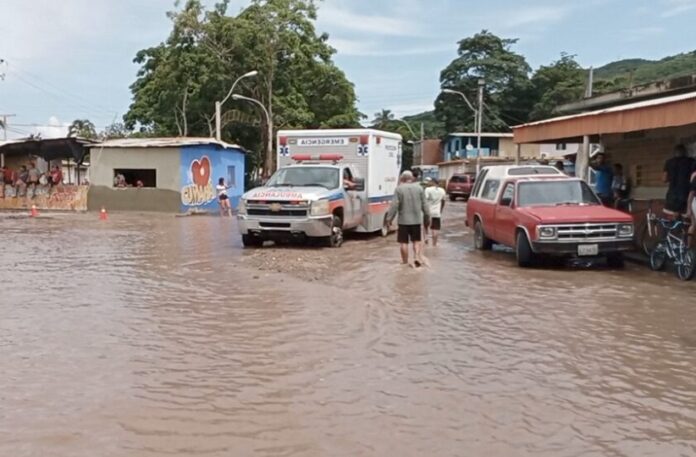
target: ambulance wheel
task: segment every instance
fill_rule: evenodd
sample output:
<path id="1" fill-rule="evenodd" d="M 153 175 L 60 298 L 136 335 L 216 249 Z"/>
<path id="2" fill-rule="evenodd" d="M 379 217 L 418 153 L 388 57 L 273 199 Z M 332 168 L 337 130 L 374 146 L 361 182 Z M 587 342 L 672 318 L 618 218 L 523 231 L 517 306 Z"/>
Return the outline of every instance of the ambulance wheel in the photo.
<path id="1" fill-rule="evenodd" d="M 246 234 L 248 235 L 242 235 L 242 240 L 243 246 L 248 248 L 253 247 L 261 247 L 263 244 L 263 240 L 259 238 L 252 235 Z"/>
<path id="2" fill-rule="evenodd" d="M 339 216 L 334 215 L 332 219 L 331 226 L 331 234 L 328 238 L 328 243 L 327 243 L 329 247 L 337 248 L 342 245 L 344 240 L 343 235 L 342 221 Z"/>

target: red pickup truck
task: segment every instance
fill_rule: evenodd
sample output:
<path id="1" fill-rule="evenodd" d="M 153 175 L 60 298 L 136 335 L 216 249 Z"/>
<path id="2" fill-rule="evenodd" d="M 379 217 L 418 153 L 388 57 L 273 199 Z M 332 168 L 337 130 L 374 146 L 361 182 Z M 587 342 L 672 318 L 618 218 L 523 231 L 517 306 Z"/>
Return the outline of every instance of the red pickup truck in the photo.
<path id="1" fill-rule="evenodd" d="M 454 201 L 458 198 L 468 199 L 475 183 L 475 174 L 454 174 L 448 182 L 446 190 L 450 200 Z"/>
<path id="2" fill-rule="evenodd" d="M 623 252 L 633 249 L 634 226 L 631 215 L 603 206 L 597 196 L 584 181 L 568 177 L 551 166 L 494 166 L 483 169 L 472 192 L 467 208 L 467 225 L 474 228 L 475 247 L 480 250 L 490 249 L 493 243 L 514 247 L 518 265 L 524 267 L 532 266 L 538 258 L 543 255 L 593 257 L 605 256 L 611 267 L 623 267 Z"/>

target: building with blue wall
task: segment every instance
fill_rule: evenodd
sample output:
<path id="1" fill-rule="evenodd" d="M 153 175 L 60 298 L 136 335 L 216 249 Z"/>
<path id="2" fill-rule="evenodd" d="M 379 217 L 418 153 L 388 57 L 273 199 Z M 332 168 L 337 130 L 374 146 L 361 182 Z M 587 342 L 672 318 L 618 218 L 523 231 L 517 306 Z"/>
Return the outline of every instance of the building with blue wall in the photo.
<path id="1" fill-rule="evenodd" d="M 103 207 L 112 210 L 182 212 L 219 212 L 219 207 L 215 188 L 220 177 L 225 179 L 232 206 L 236 208 L 244 191 L 245 151 L 241 147 L 207 138 L 148 138 L 144 139 L 124 139 L 110 140 L 90 146 L 90 187 L 88 195 L 88 209 L 97 210 Z"/>
<path id="2" fill-rule="evenodd" d="M 450 133 L 443 141 L 443 148 L 445 161 L 473 158 L 477 156 L 477 137 L 476 133 Z M 481 133 L 481 157 L 497 157 L 503 155 L 500 151 L 504 150 L 508 143 L 511 147 L 513 135 L 510 133 Z"/>

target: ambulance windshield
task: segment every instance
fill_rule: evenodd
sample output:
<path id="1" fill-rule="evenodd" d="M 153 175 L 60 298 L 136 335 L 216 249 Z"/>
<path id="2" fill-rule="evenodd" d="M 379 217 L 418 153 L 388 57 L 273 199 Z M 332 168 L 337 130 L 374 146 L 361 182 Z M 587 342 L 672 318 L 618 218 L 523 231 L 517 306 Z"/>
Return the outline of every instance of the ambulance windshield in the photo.
<path id="1" fill-rule="evenodd" d="M 336 168 L 318 166 L 314 167 L 303 166 L 301 167 L 289 167 L 279 169 L 270 179 L 266 185 L 268 187 L 324 187 L 328 189 L 335 189 L 339 187 L 339 170 Z"/>

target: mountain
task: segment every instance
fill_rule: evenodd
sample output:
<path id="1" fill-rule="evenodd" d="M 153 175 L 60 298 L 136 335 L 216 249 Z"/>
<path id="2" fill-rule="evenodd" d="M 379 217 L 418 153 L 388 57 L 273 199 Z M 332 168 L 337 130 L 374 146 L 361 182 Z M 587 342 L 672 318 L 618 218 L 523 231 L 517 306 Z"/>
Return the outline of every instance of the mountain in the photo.
<path id="1" fill-rule="evenodd" d="M 617 89 L 626 88 L 630 85 L 638 85 L 690 74 L 696 73 L 696 51 L 679 54 L 658 60 L 632 59 L 620 60 L 595 69 L 595 81 L 608 82 Z"/>

